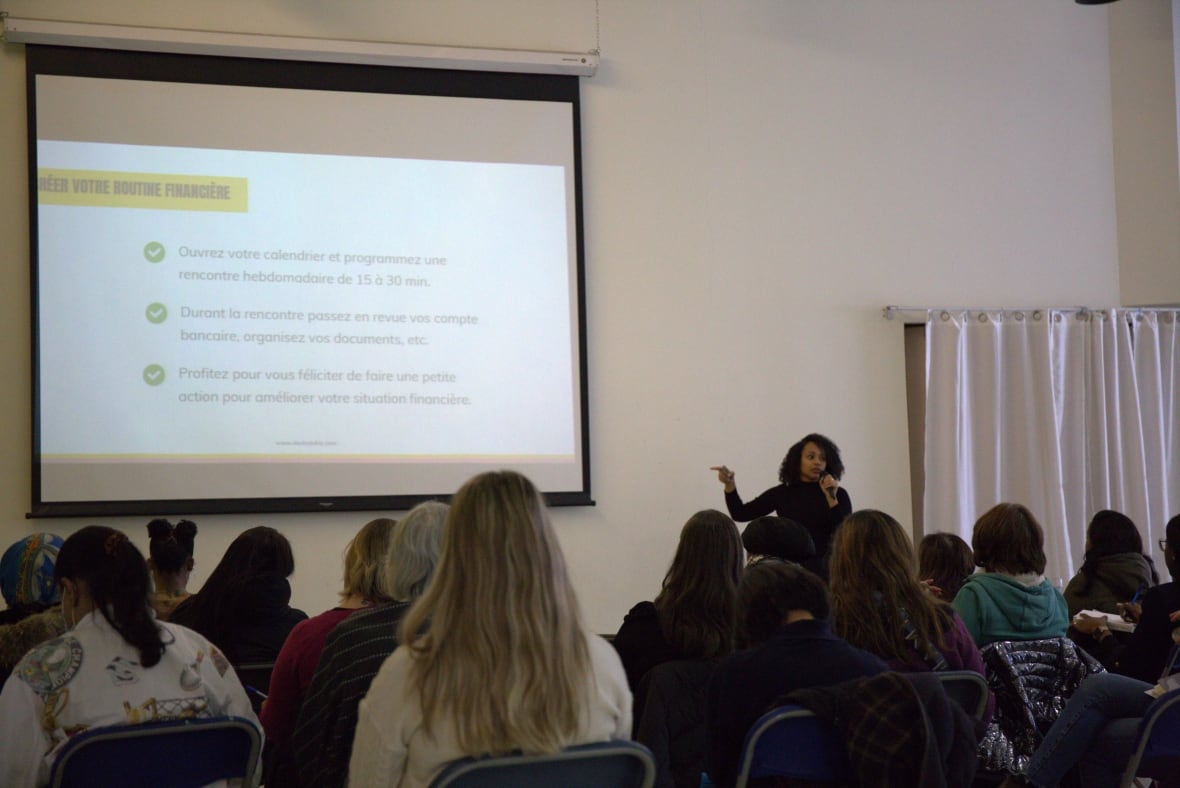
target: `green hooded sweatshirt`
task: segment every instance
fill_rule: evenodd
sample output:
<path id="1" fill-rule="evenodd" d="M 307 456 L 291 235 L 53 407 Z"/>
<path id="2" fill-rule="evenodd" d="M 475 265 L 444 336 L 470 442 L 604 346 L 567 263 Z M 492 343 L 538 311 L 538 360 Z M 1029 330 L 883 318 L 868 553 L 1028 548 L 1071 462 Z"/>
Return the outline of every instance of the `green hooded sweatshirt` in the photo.
<path id="1" fill-rule="evenodd" d="M 953 605 L 979 647 L 995 641 L 1012 640 L 1022 641 L 1064 637 L 1069 625 L 1067 605 L 1062 595 L 1046 579 L 1037 585 L 1027 586 L 1004 574 L 979 572 L 969 577 L 954 599 Z"/>
<path id="2" fill-rule="evenodd" d="M 1152 567 L 1143 555 L 1134 552 L 1112 554 L 1090 559 L 1095 571 L 1093 581 L 1085 594 L 1081 592 L 1086 583 L 1086 577 L 1080 572 L 1067 584 L 1063 593 L 1068 605 L 1071 616 L 1084 609 L 1093 609 L 1115 614 L 1121 613 L 1117 603 L 1130 601 L 1137 589 L 1145 590 L 1153 586 Z"/>

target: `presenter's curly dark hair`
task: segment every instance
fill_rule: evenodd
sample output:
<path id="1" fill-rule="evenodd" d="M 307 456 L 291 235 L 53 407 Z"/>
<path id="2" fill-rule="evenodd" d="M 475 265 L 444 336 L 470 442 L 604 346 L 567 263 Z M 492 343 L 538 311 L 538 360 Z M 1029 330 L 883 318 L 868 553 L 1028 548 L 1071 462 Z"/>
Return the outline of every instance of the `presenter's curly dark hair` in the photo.
<path id="1" fill-rule="evenodd" d="M 779 479 L 783 484 L 792 484 L 800 480 L 801 461 L 804 448 L 808 443 L 813 443 L 823 451 L 826 462 L 825 473 L 831 474 L 837 480 L 841 479 L 845 468 L 840 455 L 839 449 L 833 441 L 824 435 L 816 433 L 812 433 L 807 435 L 790 447 L 780 466 Z"/>
<path id="2" fill-rule="evenodd" d="M 84 583 L 98 611 L 128 644 L 137 649 L 141 666 L 146 667 L 157 665 L 164 651 L 164 646 L 148 602 L 150 582 L 146 561 L 140 552 L 122 532 L 105 526 L 91 525 L 81 529 L 65 540 L 59 552 L 55 567 L 55 580 L 60 586 L 64 580 Z"/>

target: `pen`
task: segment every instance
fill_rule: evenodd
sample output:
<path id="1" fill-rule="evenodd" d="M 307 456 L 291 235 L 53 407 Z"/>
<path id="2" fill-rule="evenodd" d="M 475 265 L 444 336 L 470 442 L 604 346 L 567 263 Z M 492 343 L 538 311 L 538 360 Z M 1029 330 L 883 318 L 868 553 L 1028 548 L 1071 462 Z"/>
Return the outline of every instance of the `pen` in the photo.
<path id="1" fill-rule="evenodd" d="M 254 694 L 263 699 L 267 699 L 268 695 L 260 690 L 250 685 L 243 685 L 246 691 Z"/>
<path id="2" fill-rule="evenodd" d="M 1138 600 L 1146 587 L 1146 582 L 1141 582 L 1133 595 L 1130 600 L 1128 604 L 1135 604 Z"/>

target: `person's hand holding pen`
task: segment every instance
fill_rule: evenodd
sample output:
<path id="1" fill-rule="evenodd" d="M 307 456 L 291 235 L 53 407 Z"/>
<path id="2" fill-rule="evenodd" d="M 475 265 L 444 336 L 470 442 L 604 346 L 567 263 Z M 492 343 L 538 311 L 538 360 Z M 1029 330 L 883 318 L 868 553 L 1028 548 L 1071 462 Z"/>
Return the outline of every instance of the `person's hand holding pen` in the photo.
<path id="1" fill-rule="evenodd" d="M 1146 588 L 1146 582 L 1141 582 L 1130 601 L 1126 603 L 1117 603 L 1123 619 L 1129 622 L 1138 623 L 1142 613 L 1142 607 L 1139 601 L 1141 595 Z"/>

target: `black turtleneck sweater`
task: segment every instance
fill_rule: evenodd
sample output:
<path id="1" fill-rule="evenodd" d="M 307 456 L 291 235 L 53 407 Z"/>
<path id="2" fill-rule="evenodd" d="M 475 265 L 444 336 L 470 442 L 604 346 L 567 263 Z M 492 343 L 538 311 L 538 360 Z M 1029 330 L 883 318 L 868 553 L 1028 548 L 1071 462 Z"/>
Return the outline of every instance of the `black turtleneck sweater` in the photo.
<path id="1" fill-rule="evenodd" d="M 829 508 L 827 499 L 818 482 L 807 482 L 797 481 L 790 484 L 781 484 L 769 489 L 751 501 L 744 503 L 736 490 L 725 494 L 729 514 L 735 521 L 746 522 L 772 513 L 798 522 L 806 528 L 811 535 L 816 547 L 816 556 L 803 565 L 826 579 L 830 541 L 837 527 L 852 510 L 850 497 L 843 487 L 837 489 L 837 505 Z"/>

